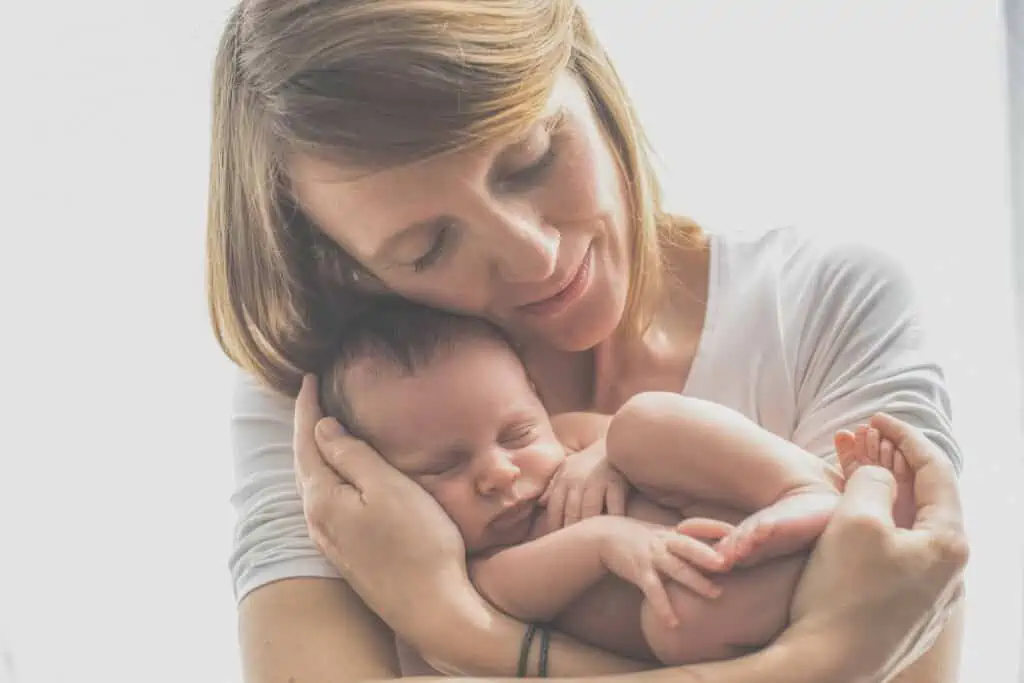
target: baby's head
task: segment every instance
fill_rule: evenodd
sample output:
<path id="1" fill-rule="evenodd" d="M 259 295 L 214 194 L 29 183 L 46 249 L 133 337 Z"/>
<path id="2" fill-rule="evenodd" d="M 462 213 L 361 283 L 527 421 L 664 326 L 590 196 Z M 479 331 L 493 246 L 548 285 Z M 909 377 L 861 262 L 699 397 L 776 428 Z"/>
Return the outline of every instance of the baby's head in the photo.
<path id="1" fill-rule="evenodd" d="M 338 344 L 337 355 L 321 380 L 321 404 L 325 413 L 339 420 L 348 431 L 372 445 L 384 458 L 432 494 L 458 526 L 470 552 L 521 542 L 529 528 L 538 499 L 566 454 L 517 354 L 499 331 L 486 322 L 396 300 L 385 302 L 346 326 Z"/>

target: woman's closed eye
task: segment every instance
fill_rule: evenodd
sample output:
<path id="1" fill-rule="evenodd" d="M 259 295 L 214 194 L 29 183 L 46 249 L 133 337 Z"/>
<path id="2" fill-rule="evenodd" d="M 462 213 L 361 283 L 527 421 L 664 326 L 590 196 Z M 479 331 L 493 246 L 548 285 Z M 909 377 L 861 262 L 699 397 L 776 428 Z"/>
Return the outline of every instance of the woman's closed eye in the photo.
<path id="1" fill-rule="evenodd" d="M 557 158 L 557 151 L 554 138 L 551 138 L 545 152 L 535 161 L 525 167 L 512 172 L 505 176 L 502 183 L 507 189 L 519 189 L 531 187 L 542 181 L 545 177 L 547 172 L 553 165 Z"/>
<path id="2" fill-rule="evenodd" d="M 426 252 L 412 262 L 411 266 L 415 272 L 421 272 L 431 267 L 437 263 L 449 248 L 454 236 L 454 227 L 446 224 L 440 227 L 435 233 L 429 247 Z"/>
<path id="3" fill-rule="evenodd" d="M 546 146 L 537 158 L 521 168 L 506 173 L 501 179 L 501 184 L 504 189 L 512 191 L 519 189 L 526 189 L 535 186 L 544 180 L 548 171 L 554 164 L 558 157 L 559 140 L 560 140 L 559 132 L 565 121 L 565 112 L 560 112 L 545 123 L 544 130 L 546 137 Z"/>

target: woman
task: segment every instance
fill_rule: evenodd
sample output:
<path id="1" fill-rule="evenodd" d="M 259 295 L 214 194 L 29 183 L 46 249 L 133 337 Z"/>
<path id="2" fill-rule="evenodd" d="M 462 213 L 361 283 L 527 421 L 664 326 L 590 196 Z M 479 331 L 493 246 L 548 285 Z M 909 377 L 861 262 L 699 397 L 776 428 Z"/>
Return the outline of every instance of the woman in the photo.
<path id="1" fill-rule="evenodd" d="M 215 68 L 208 272 L 213 323 L 225 352 L 244 369 L 235 397 L 238 531 L 233 559 L 246 678 L 250 681 L 350 681 L 397 676 L 396 634 L 440 671 L 478 676 L 513 676 L 526 627 L 491 608 L 467 581 L 461 539 L 433 500 L 328 421 L 319 421 L 314 383 L 303 376 L 320 368 L 330 353 L 333 330 L 380 295 L 398 295 L 447 309 L 487 317 L 516 339 L 548 409 L 611 411 L 643 389 L 682 391 L 731 406 L 821 457 L 830 457 L 831 434 L 886 409 L 922 429 L 902 433 L 904 446 L 918 452 L 920 516 L 915 534 L 896 535 L 884 505 L 890 481 L 865 469 L 811 559 L 792 609 L 792 624 L 770 648 L 735 661 L 630 675 L 630 680 L 821 681 L 902 673 L 901 681 L 953 681 L 958 653 L 956 579 L 966 557 L 950 461 L 958 462 L 941 373 L 926 355 L 903 274 L 875 252 L 817 243 L 791 231 L 774 231 L 756 239 L 710 237 L 690 221 L 664 213 L 639 125 L 613 68 L 573 0 L 256 0 L 241 3 L 226 26 Z M 641 666 L 554 635 L 546 662 L 549 674 L 568 677 L 637 671 Z M 531 649 L 527 670 L 537 672 L 540 654 Z"/>

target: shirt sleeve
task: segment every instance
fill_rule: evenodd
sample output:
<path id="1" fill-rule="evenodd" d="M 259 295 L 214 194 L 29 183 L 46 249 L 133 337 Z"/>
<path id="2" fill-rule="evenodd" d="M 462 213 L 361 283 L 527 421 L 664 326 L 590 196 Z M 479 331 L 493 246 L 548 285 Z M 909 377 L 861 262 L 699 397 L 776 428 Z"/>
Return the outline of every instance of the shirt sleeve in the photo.
<path id="1" fill-rule="evenodd" d="M 231 437 L 234 458 L 235 488 L 231 500 L 236 516 L 233 545 L 229 561 L 236 599 L 240 600 L 252 590 L 273 581 L 296 577 L 339 577 L 338 573 L 314 545 L 308 533 L 295 479 L 292 442 L 294 402 L 276 393 L 240 370 L 235 381 L 231 419 Z"/>
<path id="2" fill-rule="evenodd" d="M 879 251 L 862 246 L 830 245 L 813 259 L 814 268 L 799 286 L 802 290 L 790 292 L 801 313 L 794 315 L 797 355 L 792 361 L 797 373 L 795 378 L 797 417 L 793 441 L 812 453 L 834 460 L 833 437 L 836 431 L 865 423 L 874 413 L 884 411 L 919 428 L 946 453 L 959 473 L 962 465 L 962 455 L 952 433 L 951 405 L 943 371 L 930 351 L 925 328 L 915 302 L 914 291 L 907 273 L 895 260 Z"/>

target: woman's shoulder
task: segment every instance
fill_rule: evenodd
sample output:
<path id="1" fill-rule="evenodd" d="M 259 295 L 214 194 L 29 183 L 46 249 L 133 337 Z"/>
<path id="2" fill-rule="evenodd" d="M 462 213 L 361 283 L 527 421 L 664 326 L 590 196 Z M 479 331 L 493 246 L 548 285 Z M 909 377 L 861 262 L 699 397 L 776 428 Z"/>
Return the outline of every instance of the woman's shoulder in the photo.
<path id="1" fill-rule="evenodd" d="M 712 253 L 718 267 L 718 284 L 726 289 L 771 288 L 783 294 L 792 294 L 801 300 L 816 296 L 852 296 L 865 290 L 880 286 L 904 289 L 908 287 L 908 276 L 905 268 L 893 255 L 881 248 L 846 236 L 799 226 L 783 226 L 767 229 L 733 231 L 711 235 Z"/>
<path id="2" fill-rule="evenodd" d="M 241 369 L 235 369 L 233 380 L 231 415 L 233 421 L 256 417 L 284 423 L 291 427 L 295 401 L 274 390 L 253 374 Z"/>

